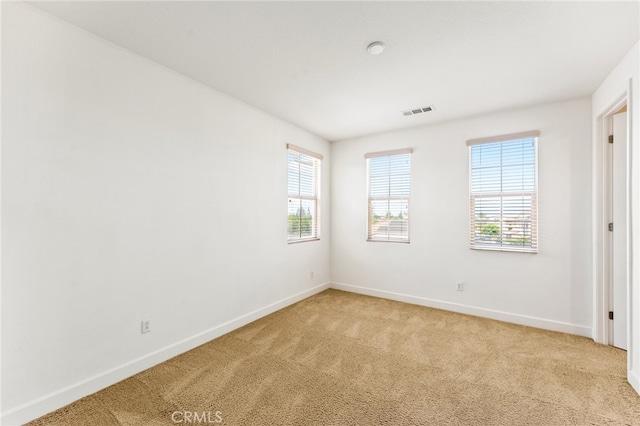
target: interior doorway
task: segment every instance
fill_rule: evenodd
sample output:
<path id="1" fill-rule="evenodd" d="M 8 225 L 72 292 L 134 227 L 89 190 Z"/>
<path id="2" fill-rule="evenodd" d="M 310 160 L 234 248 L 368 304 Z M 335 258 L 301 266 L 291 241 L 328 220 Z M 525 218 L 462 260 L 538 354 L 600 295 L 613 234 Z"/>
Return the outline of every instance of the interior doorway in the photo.
<path id="1" fill-rule="evenodd" d="M 608 296 L 608 344 L 626 350 L 627 346 L 627 331 L 628 323 L 627 319 L 629 247 L 628 201 L 629 171 L 628 164 L 627 109 L 625 104 L 607 117 L 608 172 L 606 190 L 608 194 L 607 199 L 608 234 L 607 255 L 609 265 L 608 278 L 606 283 Z"/>

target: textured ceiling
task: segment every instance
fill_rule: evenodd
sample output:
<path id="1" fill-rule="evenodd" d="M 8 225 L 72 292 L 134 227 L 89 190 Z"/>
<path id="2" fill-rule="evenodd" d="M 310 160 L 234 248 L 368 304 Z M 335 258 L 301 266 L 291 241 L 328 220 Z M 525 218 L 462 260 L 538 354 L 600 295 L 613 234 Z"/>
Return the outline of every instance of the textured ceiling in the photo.
<path id="1" fill-rule="evenodd" d="M 589 96 L 640 37 L 639 2 L 364 2 L 168 2 L 92 2 L 30 2 L 31 4 L 125 48 L 302 127 L 331 141 L 402 128 L 423 125 L 504 109 L 580 97 Z M 388 48 L 378 56 L 368 55 L 366 48 L 370 41 L 384 40 Z M 433 104 L 436 111 L 405 117 L 400 111 Z"/>

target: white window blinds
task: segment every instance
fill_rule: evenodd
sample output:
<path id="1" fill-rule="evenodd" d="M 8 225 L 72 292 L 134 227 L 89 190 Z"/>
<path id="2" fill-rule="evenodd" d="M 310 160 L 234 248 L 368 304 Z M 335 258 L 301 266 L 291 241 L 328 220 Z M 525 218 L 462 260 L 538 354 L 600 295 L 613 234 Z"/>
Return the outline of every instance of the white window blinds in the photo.
<path id="1" fill-rule="evenodd" d="M 482 249 L 527 252 L 538 252 L 537 217 L 537 150 L 538 130 L 517 134 L 471 140 L 467 142 L 470 150 L 470 245 L 472 249 Z"/>
<path id="2" fill-rule="evenodd" d="M 322 155 L 288 144 L 287 146 L 288 154 L 288 243 L 319 239 L 319 209 L 320 175 Z"/>
<path id="3" fill-rule="evenodd" d="M 411 190 L 411 149 L 398 150 L 366 154 L 368 181 L 368 241 L 409 242 L 409 210 Z"/>

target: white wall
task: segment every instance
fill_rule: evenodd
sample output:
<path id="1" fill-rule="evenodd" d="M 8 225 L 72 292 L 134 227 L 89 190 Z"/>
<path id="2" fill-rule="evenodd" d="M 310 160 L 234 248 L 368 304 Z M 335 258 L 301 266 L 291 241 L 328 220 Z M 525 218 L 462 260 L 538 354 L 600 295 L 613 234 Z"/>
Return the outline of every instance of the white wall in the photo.
<path id="1" fill-rule="evenodd" d="M 4 424 L 25 422 L 326 287 L 330 277 L 329 237 L 330 147 L 326 141 L 24 5 L 2 2 L 2 231 L 2 404 Z M 286 142 L 324 154 L 322 241 L 288 246 L 286 239 Z M 141 336 L 140 320 L 151 318 L 153 331 Z"/>
<path id="2" fill-rule="evenodd" d="M 556 330 L 590 336 L 592 323 L 591 258 L 591 170 L 591 104 L 589 98 L 476 117 L 454 122 L 332 143 L 332 282 L 339 288 Z M 469 250 L 468 199 L 468 139 L 519 132 L 540 129 L 539 148 L 539 254 L 475 251 Z M 406 147 L 414 147 L 412 159 L 411 244 L 366 242 L 366 174 L 365 153 Z M 457 280 L 465 281 L 464 292 L 456 292 Z"/>
<path id="3" fill-rule="evenodd" d="M 640 40 L 607 77 L 593 95 L 592 100 L 592 105 L 594 168 L 594 175 L 598 173 L 602 163 L 598 147 L 601 141 L 598 134 L 598 127 L 601 119 L 613 105 L 617 101 L 622 97 L 629 96 L 631 101 L 628 103 L 630 160 L 631 180 L 630 179 L 631 229 L 631 276 L 629 294 L 628 358 L 628 379 L 631 385 L 640 393 L 640 341 L 638 337 L 640 332 L 640 176 L 640 59 Z M 598 182 L 594 181 L 593 193 L 598 194 Z M 597 312 L 594 312 L 594 323 L 598 323 Z M 594 235 L 597 235 L 597 229 L 594 229 Z M 594 287 L 598 287 L 596 281 Z"/>

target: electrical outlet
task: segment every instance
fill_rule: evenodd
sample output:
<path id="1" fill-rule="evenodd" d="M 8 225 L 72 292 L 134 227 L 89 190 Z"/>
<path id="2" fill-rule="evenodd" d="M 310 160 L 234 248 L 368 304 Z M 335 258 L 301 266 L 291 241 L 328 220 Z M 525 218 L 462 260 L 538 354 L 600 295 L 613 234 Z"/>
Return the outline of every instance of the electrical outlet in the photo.
<path id="1" fill-rule="evenodd" d="M 147 333 L 151 331 L 151 321 L 150 319 L 146 319 L 141 321 L 141 333 L 143 334 Z"/>
<path id="2" fill-rule="evenodd" d="M 463 282 L 457 282 L 457 287 L 457 291 L 462 291 L 464 290 L 464 286 Z"/>

